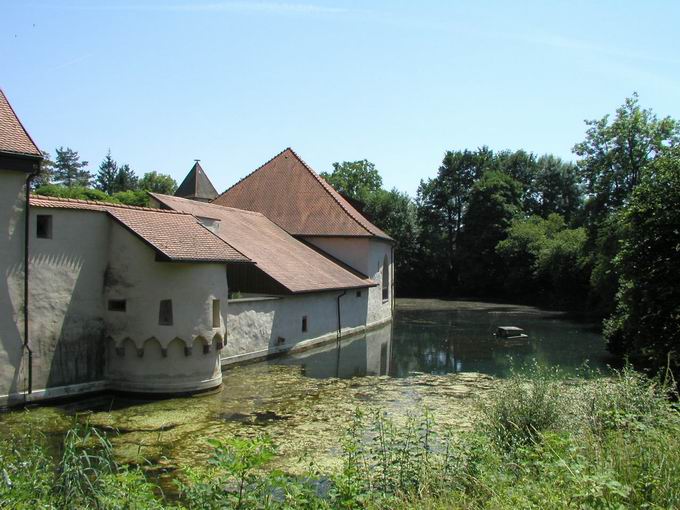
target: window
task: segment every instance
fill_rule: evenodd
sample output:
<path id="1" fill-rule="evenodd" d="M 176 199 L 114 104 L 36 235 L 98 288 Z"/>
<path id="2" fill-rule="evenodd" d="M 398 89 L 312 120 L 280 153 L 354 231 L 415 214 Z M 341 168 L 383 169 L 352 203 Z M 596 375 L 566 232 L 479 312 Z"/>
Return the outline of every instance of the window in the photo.
<path id="1" fill-rule="evenodd" d="M 108 309 L 109 311 L 120 312 L 126 312 L 126 300 L 123 300 L 117 299 L 115 300 L 109 300 L 108 303 Z"/>
<path id="2" fill-rule="evenodd" d="M 303 316 L 302 319 L 302 332 L 307 332 L 308 330 L 308 321 L 307 316 Z"/>
<path id="3" fill-rule="evenodd" d="M 387 301 L 389 298 L 389 283 L 390 275 L 389 260 L 386 254 L 383 261 L 382 274 L 382 297 L 383 301 Z"/>
<path id="4" fill-rule="evenodd" d="M 212 324 L 213 328 L 218 328 L 221 326 L 220 307 L 220 300 L 216 299 L 213 299 L 212 304 Z"/>
<path id="5" fill-rule="evenodd" d="M 37 215 L 37 227 L 36 232 L 37 238 L 50 239 L 52 238 L 52 215 Z"/>
<path id="6" fill-rule="evenodd" d="M 160 300 L 159 315 L 159 325 L 173 325 L 173 320 L 172 299 Z"/>
<path id="7" fill-rule="evenodd" d="M 356 297 L 360 297 L 362 296 L 362 292 L 361 290 L 357 290 L 356 293 Z"/>

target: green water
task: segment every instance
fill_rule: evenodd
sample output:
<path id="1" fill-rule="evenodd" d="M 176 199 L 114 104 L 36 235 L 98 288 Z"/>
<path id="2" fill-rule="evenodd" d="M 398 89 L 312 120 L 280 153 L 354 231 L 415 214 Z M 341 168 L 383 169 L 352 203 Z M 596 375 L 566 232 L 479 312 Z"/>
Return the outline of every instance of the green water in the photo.
<path id="1" fill-rule="evenodd" d="M 604 368 L 608 360 L 602 338 L 589 327 L 567 320 L 564 315 L 527 308 L 462 302 L 403 301 L 392 324 L 364 335 L 294 355 L 226 370 L 221 391 L 197 397 L 150 401 L 103 395 L 58 405 L 37 407 L 0 415 L 0 435 L 27 428 L 39 430 L 51 438 L 57 451 L 64 431 L 77 419 L 111 432 L 115 453 L 123 461 L 143 464 L 153 476 L 168 480 L 178 468 L 206 461 L 211 452 L 204 439 L 211 437 L 250 436 L 268 432 L 279 449 L 278 467 L 294 472 L 303 472 L 313 460 L 319 467 L 336 468 L 339 441 L 357 408 L 384 408 L 398 421 L 429 407 L 441 427 L 468 428 L 476 415 L 475 399 L 494 386 L 493 378 L 506 376 L 511 365 L 532 359 L 574 371 L 588 359 L 590 367 Z M 503 345 L 492 334 L 498 326 L 521 326 L 530 335 L 526 345 Z"/>

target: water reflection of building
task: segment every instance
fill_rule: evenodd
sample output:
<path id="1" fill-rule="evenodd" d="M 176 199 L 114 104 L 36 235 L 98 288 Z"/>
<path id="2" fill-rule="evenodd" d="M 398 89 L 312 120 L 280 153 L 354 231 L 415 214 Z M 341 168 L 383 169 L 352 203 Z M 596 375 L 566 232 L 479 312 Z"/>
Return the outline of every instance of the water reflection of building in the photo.
<path id="1" fill-rule="evenodd" d="M 280 365 L 301 366 L 304 374 L 309 377 L 318 378 L 340 378 L 345 379 L 353 377 L 390 375 L 390 362 L 392 351 L 392 328 L 389 324 L 383 327 L 369 331 L 364 335 L 352 338 L 295 354 L 289 357 L 277 359 L 271 362 Z"/>

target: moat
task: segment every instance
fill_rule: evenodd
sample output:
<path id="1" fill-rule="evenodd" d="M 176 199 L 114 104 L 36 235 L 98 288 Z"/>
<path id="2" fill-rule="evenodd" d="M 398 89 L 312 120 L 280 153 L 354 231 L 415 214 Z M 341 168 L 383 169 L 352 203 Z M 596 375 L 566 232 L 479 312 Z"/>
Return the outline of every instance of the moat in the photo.
<path id="1" fill-rule="evenodd" d="M 32 428 L 45 434 L 57 450 L 64 432 L 76 419 L 110 432 L 115 453 L 121 460 L 145 465 L 151 475 L 164 479 L 179 468 L 207 459 L 210 453 L 205 438 L 268 433 L 278 447 L 280 467 L 293 472 L 306 470 L 311 462 L 330 469 L 337 464 L 339 438 L 349 424 L 356 409 L 383 408 L 398 420 L 430 408 L 439 426 L 465 430 L 475 418 L 475 401 L 493 386 L 495 379 L 507 376 L 513 368 L 532 361 L 545 366 L 560 366 L 566 377 L 586 367 L 606 372 L 609 359 L 602 336 L 591 326 L 569 320 L 565 314 L 528 307 L 459 301 L 401 300 L 392 324 L 369 333 L 289 356 L 226 370 L 220 392 L 194 397 L 152 401 L 139 400 L 104 394 L 63 404 L 18 410 L 0 415 L 0 435 L 17 428 Z M 498 326 L 521 326 L 529 335 L 528 341 L 519 345 L 501 343 L 492 335 Z"/>

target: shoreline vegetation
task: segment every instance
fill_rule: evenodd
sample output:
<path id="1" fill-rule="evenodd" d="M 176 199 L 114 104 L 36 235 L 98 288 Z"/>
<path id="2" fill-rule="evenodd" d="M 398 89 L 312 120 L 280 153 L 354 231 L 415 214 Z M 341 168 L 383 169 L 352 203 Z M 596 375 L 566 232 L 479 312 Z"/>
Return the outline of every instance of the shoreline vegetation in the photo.
<path id="1" fill-rule="evenodd" d="M 476 402 L 477 417 L 469 431 L 439 426 L 428 409 L 398 422 L 383 408 L 357 410 L 338 445 L 339 468 L 329 471 L 316 467 L 311 458 L 306 474 L 292 474 L 271 467 L 277 456 L 277 446 L 287 439 L 269 436 L 196 438 L 211 452 L 208 462 L 173 472 L 173 486 L 163 488 L 152 480 L 144 463 L 122 464 L 115 460 L 110 438 L 115 432 L 76 422 L 56 449 L 36 430 L 14 430 L 0 442 L 0 507 L 15 509 L 33 508 L 160 509 L 346 509 L 604 508 L 677 508 L 680 504 L 680 414 L 672 376 L 649 378 L 627 367 L 607 378 L 566 378 L 556 370 L 533 365 L 513 373 L 507 380 L 496 380 L 492 389 Z"/>

